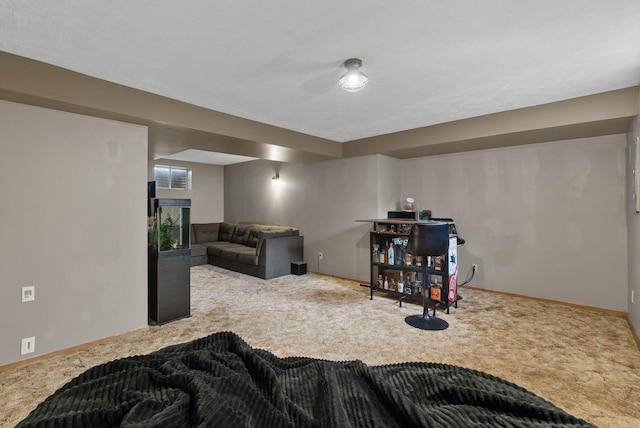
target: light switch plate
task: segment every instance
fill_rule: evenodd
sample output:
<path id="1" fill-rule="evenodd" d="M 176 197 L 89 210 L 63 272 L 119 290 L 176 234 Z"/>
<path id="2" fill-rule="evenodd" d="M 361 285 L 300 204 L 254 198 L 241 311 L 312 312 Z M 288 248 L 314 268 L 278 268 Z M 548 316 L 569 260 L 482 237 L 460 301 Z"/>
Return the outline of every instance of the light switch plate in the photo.
<path id="1" fill-rule="evenodd" d="M 21 341 L 21 355 L 23 355 L 35 352 L 35 337 L 29 337 L 27 338 L 23 338 Z"/>

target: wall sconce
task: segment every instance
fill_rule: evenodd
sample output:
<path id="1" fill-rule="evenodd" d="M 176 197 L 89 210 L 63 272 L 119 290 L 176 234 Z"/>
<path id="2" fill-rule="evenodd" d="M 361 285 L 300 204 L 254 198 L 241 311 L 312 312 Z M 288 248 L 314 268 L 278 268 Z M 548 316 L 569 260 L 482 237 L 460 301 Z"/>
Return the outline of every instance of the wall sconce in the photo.
<path id="1" fill-rule="evenodd" d="M 276 172 L 274 176 L 272 177 L 271 182 L 271 188 L 277 193 L 279 193 L 282 186 L 282 184 L 280 180 L 280 177 L 279 172 Z"/>

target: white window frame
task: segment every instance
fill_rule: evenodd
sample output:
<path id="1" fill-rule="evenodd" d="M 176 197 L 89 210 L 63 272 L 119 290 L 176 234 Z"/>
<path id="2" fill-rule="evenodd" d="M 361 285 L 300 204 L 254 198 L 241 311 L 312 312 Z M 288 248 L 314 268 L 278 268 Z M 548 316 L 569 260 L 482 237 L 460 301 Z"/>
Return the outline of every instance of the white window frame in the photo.
<path id="1" fill-rule="evenodd" d="M 169 190 L 192 190 L 192 170 L 184 167 L 173 166 L 167 165 L 154 165 L 154 179 L 156 183 L 158 189 Z M 172 177 L 173 171 L 186 172 L 187 178 L 185 184 L 186 187 L 172 187 Z M 169 173 L 168 186 L 163 186 L 161 182 L 157 177 L 157 168 L 169 169 Z"/>

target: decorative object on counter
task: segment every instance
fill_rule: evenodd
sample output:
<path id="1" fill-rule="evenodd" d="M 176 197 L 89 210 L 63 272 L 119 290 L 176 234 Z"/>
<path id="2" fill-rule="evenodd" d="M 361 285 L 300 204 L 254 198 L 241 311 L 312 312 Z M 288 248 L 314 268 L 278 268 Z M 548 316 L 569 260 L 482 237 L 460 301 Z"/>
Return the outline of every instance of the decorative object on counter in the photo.
<path id="1" fill-rule="evenodd" d="M 415 201 L 413 198 L 409 197 L 405 199 L 407 200 L 406 201 L 404 206 L 404 210 L 407 211 L 414 211 L 415 209 Z"/>

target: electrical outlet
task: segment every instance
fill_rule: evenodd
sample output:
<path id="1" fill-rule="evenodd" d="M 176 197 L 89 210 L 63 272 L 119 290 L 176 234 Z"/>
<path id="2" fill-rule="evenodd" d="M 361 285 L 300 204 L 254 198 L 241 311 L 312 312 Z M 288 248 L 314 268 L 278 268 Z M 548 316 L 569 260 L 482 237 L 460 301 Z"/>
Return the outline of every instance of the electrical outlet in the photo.
<path id="1" fill-rule="evenodd" d="M 323 253 L 321 252 L 318 253 L 318 258 L 319 260 L 323 260 Z"/>
<path id="2" fill-rule="evenodd" d="M 23 355 L 35 352 L 35 337 L 27 337 L 29 338 L 25 338 L 21 339 L 21 355 Z"/>
<path id="3" fill-rule="evenodd" d="M 36 300 L 35 299 L 35 287 L 33 286 L 29 286 L 25 287 L 22 287 L 22 302 L 27 302 Z"/>
<path id="4" fill-rule="evenodd" d="M 474 272 L 478 272 L 478 264 L 474 263 L 473 265 L 472 263 L 472 268 Z"/>

